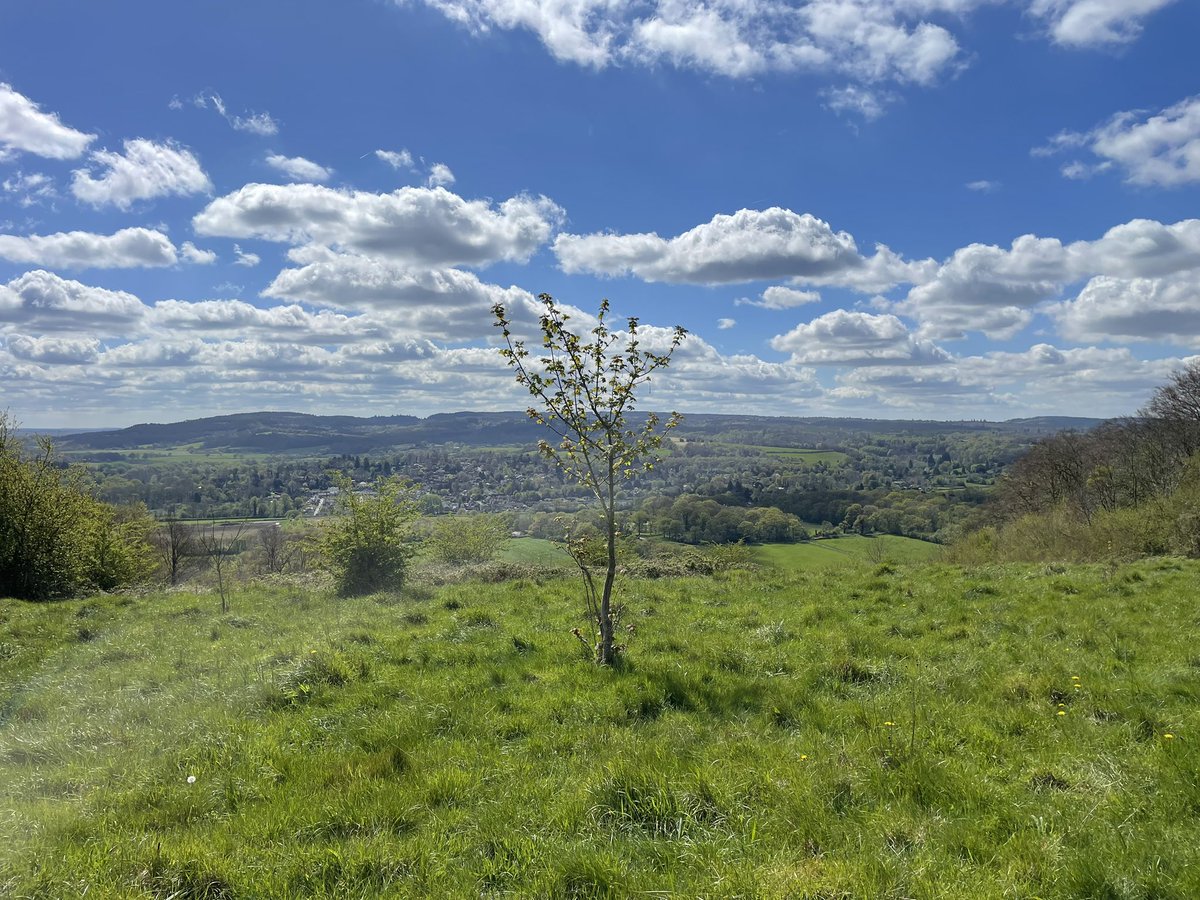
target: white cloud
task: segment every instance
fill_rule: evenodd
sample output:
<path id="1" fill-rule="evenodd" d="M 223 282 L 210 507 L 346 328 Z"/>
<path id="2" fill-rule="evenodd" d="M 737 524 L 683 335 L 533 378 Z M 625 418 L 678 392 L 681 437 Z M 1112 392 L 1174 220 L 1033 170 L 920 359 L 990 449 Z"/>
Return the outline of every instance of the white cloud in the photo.
<path id="1" fill-rule="evenodd" d="M 267 163 L 293 180 L 303 182 L 325 182 L 332 176 L 332 170 L 302 157 L 288 157 L 278 154 L 268 154 L 266 158 Z"/>
<path id="2" fill-rule="evenodd" d="M 1153 341 L 1200 348 L 1200 273 L 1193 271 L 1161 278 L 1123 278 L 1100 276 L 1090 279 L 1077 296 L 1058 305 L 1053 311 L 1061 333 L 1069 339 L 1080 341 Z"/>
<path id="3" fill-rule="evenodd" d="M 0 158 L 20 152 L 24 152 L 51 159 L 74 159 L 82 155 L 90 143 L 95 139 L 95 135 L 81 132 L 62 124 L 57 114 L 43 112 L 39 106 L 6 83 L 0 83 Z"/>
<path id="4" fill-rule="evenodd" d="M 453 185 L 456 180 L 455 176 L 448 166 L 442 163 L 436 163 L 431 166 L 427 181 L 427 186 L 431 188 L 436 187 L 447 187 Z"/>
<path id="5" fill-rule="evenodd" d="M 605 275 L 634 274 L 644 280 L 658 282 L 714 284 L 786 277 L 820 276 L 853 268 L 863 263 L 851 235 L 833 231 L 824 220 L 776 207 L 761 211 L 744 209 L 730 215 L 721 215 L 674 238 L 665 239 L 654 233 L 632 234 L 559 235 L 553 246 L 562 268 L 566 273 L 589 272 Z"/>
<path id="6" fill-rule="evenodd" d="M 1141 32 L 1142 20 L 1155 12 L 1172 4 L 1175 0 L 1032 0 L 1029 8 L 1032 14 L 1046 20 L 1053 38 L 1057 43 L 1074 47 L 1091 47 L 1127 43 L 1137 38 Z"/>
<path id="7" fill-rule="evenodd" d="M 199 108 L 207 108 L 211 106 L 233 129 L 262 136 L 272 136 L 278 133 L 279 129 L 278 122 L 267 112 L 258 113 L 250 112 L 243 116 L 230 113 L 224 101 L 220 95 L 214 93 L 206 94 L 201 93 L 193 99 L 193 104 Z"/>
<path id="8" fill-rule="evenodd" d="M 663 62 L 737 78 L 799 70 L 841 73 L 865 82 L 890 81 L 930 85 L 955 64 L 960 54 L 956 39 L 945 28 L 921 18 L 927 15 L 964 12 L 982 0 L 952 0 L 948 2 L 877 2 L 873 0 L 813 0 L 800 6 L 776 0 L 748 3 L 741 0 L 662 0 L 642 5 L 629 5 L 610 0 L 426 0 L 427 4 L 479 34 L 493 28 L 532 30 L 556 59 L 596 68 L 628 61 L 650 66 Z"/>
<path id="9" fill-rule="evenodd" d="M 991 245 L 973 244 L 958 250 L 938 269 L 931 281 L 913 287 L 896 310 L 921 320 L 925 336 L 936 338 L 962 337 L 967 331 L 980 331 L 996 337 L 1007 337 L 1024 327 L 1031 319 L 1029 308 L 1056 295 L 1068 277 L 1067 252 L 1060 241 L 1026 235 L 1014 240 L 1010 251 Z"/>
<path id="10" fill-rule="evenodd" d="M 12 335 L 6 342 L 7 349 L 15 358 L 43 364 L 72 365 L 92 363 L 97 359 L 101 344 L 96 338 L 32 337 L 21 335 Z"/>
<path id="11" fill-rule="evenodd" d="M 126 334 L 140 322 L 146 310 L 140 300 L 132 294 L 85 285 L 42 270 L 35 270 L 20 276 L 0 287 L 0 331 L 7 326 L 19 329 L 23 332 L 56 333 L 70 332 L 95 335 Z"/>
<path id="12" fill-rule="evenodd" d="M 3 181 L 0 185 L 5 193 L 16 195 L 16 201 L 24 208 L 52 203 L 59 196 L 56 187 L 52 178 L 44 173 L 31 173 L 27 174 L 21 171 L 17 171 Z"/>
<path id="13" fill-rule="evenodd" d="M 491 307 L 500 302 L 512 317 L 528 325 L 536 322 L 536 306 L 532 295 L 516 287 L 507 288 L 482 282 L 475 274 L 455 269 L 419 270 L 375 257 L 319 251 L 312 247 L 291 254 L 300 266 L 283 270 L 263 292 L 264 296 L 299 301 L 315 305 L 354 309 L 370 308 L 384 314 L 408 333 L 434 339 L 460 341 L 489 337 L 493 333 Z"/>
<path id="14" fill-rule="evenodd" d="M 166 300 L 156 302 L 147 315 L 148 330 L 156 333 L 185 334 L 191 337 L 227 337 L 231 335 L 291 343 L 324 345 L 386 339 L 392 336 L 390 328 L 382 321 L 363 315 L 348 315 L 328 310 L 308 311 L 297 305 L 277 306 L 263 309 L 241 300 L 215 300 L 193 301 Z"/>
<path id="15" fill-rule="evenodd" d="M 104 235 L 78 231 L 24 237 L 0 234 L 0 258 L 16 263 L 59 268 L 115 268 L 171 266 L 177 262 L 176 249 L 170 240 L 160 232 L 142 228 L 127 228 L 110 235 Z"/>
<path id="16" fill-rule="evenodd" d="M 249 268 L 257 266 L 261 261 L 261 257 L 257 254 L 242 249 L 240 245 L 235 243 L 233 247 L 235 257 L 234 264 L 240 266 Z"/>
<path id="17" fill-rule="evenodd" d="M 966 183 L 965 187 L 969 190 L 981 193 L 992 193 L 998 190 L 1001 186 L 999 182 L 991 180 L 981 179 Z"/>
<path id="18" fill-rule="evenodd" d="M 855 85 L 847 85 L 842 87 L 830 88 L 824 91 L 825 106 L 833 112 L 841 114 L 852 114 L 860 116 L 867 121 L 873 121 L 881 117 L 889 106 L 897 99 L 894 95 L 874 88 L 867 88 Z"/>
<path id="19" fill-rule="evenodd" d="M 989 411 L 997 418 L 1015 414 L 1027 415 L 1042 412 L 1059 415 L 1065 409 L 1086 409 L 1087 415 L 1104 416 L 1122 415 L 1137 407 L 1183 361 L 1177 358 L 1139 360 L 1125 348 L 1102 349 L 1093 347 L 1062 349 L 1039 343 L 1022 352 L 989 352 L 979 356 L 957 357 L 943 364 L 924 367 L 877 366 L 855 368 L 837 377 L 844 392 L 858 400 L 872 398 L 880 407 L 932 414 L 941 420 L 957 414 L 976 418 Z"/>
<path id="20" fill-rule="evenodd" d="M 256 238 L 298 244 L 311 242 L 428 268 L 459 264 L 481 265 L 500 260 L 525 261 L 545 242 L 563 217 L 563 210 L 547 198 L 518 195 L 495 206 L 487 200 L 468 201 L 442 188 L 404 187 L 387 194 L 340 190 L 309 184 L 279 185 L 251 184 L 213 201 L 194 218 L 194 227 L 201 234 L 239 238 Z"/>
<path id="21" fill-rule="evenodd" d="M 217 256 L 215 252 L 196 247 L 195 244 L 189 241 L 185 241 L 180 248 L 180 255 L 187 261 L 194 264 L 211 264 L 217 262 Z"/>
<path id="22" fill-rule="evenodd" d="M 413 166 L 413 158 L 410 152 L 405 149 L 398 151 L 393 151 L 380 149 L 373 152 L 375 156 L 388 164 L 394 169 L 411 169 Z"/>
<path id="23" fill-rule="evenodd" d="M 97 206 L 112 204 L 121 209 L 128 209 L 135 201 L 173 195 L 183 196 L 211 191 L 212 184 L 194 155 L 187 149 L 172 143 L 157 143 L 144 139 L 125 140 L 123 155 L 109 150 L 94 151 L 90 155 L 91 164 L 102 167 L 97 178 L 90 169 L 78 169 L 73 172 L 72 193 L 79 199 Z"/>
<path id="24" fill-rule="evenodd" d="M 762 294 L 760 299 L 754 300 L 743 298 L 735 301 L 735 305 L 755 306 L 767 309 L 778 310 L 788 309 L 820 301 L 821 295 L 814 291 L 804 291 L 782 286 L 769 286 Z"/>
<path id="25" fill-rule="evenodd" d="M 897 316 L 835 310 L 806 323 L 801 323 L 789 332 L 772 338 L 770 344 L 773 349 L 791 354 L 791 362 L 800 365 L 866 366 L 871 365 L 924 365 L 948 361 L 950 355 L 929 341 L 917 340 Z"/>
<path id="26" fill-rule="evenodd" d="M 737 325 L 736 320 L 730 318 L 719 318 L 717 321 L 717 326 L 719 330 L 728 330 L 733 328 Z"/>
<path id="27" fill-rule="evenodd" d="M 1061 168 L 1067 178 L 1082 179 L 1118 166 L 1126 172 L 1126 180 L 1132 184 L 1177 187 L 1200 182 L 1200 95 L 1183 100 L 1152 115 L 1139 111 L 1121 112 L 1091 131 L 1079 133 L 1065 132 L 1056 136 L 1047 147 L 1035 149 L 1035 155 L 1046 155 L 1068 149 L 1086 148 L 1097 158 L 1097 162 L 1071 161 Z"/>

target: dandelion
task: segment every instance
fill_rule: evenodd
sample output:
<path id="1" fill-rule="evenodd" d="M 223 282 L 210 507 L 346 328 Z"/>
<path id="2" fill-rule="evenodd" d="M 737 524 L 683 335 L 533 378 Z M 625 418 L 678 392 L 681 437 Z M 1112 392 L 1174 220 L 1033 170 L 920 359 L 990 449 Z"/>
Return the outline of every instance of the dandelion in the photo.
<path id="1" fill-rule="evenodd" d="M 1163 734 L 1163 739 L 1169 741 L 1174 740 L 1175 736 L 1173 733 L 1168 732 Z"/>
<path id="2" fill-rule="evenodd" d="M 1076 682 L 1080 682 L 1081 680 L 1080 676 L 1076 675 L 1072 676 L 1071 675 L 1072 681 Z"/>
<path id="3" fill-rule="evenodd" d="M 801 754 L 800 756 L 800 760 L 803 761 L 808 759 L 808 755 L 806 754 Z"/>
<path id="4" fill-rule="evenodd" d="M 194 784 L 197 780 L 195 775 L 189 775 L 186 780 L 188 784 Z"/>
<path id="5" fill-rule="evenodd" d="M 1060 703 L 1056 706 L 1061 709 L 1065 708 L 1065 703 Z"/>
<path id="6" fill-rule="evenodd" d="M 891 721 L 886 721 L 882 724 L 886 727 L 894 727 L 895 723 Z"/>
<path id="7" fill-rule="evenodd" d="M 1057 713 L 1058 716 L 1065 716 L 1066 714 L 1065 710 L 1059 710 Z"/>

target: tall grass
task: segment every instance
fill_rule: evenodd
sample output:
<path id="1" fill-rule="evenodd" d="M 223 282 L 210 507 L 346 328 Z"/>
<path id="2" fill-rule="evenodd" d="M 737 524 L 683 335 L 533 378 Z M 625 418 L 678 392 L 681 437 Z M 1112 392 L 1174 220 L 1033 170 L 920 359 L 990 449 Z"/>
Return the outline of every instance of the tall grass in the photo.
<path id="1" fill-rule="evenodd" d="M 535 576 L 494 584 L 468 581 L 347 600 L 285 581 L 245 587 L 225 615 L 215 594 L 187 592 L 116 596 L 38 606 L 0 602 L 0 896 L 205 898 L 530 896 L 861 897 L 1192 897 L 1200 895 L 1200 653 L 1194 648 L 1196 563 L 1169 559 L 1116 566 L 876 566 L 792 574 L 730 572 L 710 578 L 622 582 L 630 651 L 615 671 L 589 665 L 569 630 L 584 623 L 575 582 Z"/>

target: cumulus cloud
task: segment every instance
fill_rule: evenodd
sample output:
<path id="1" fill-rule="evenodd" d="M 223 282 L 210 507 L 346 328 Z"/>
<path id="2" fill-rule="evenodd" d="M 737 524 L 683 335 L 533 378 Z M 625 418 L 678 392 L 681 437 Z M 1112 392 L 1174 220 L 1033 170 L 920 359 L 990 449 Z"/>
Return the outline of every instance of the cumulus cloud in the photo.
<path id="1" fill-rule="evenodd" d="M 126 210 L 136 201 L 174 195 L 181 196 L 210 192 L 213 185 L 192 152 L 174 143 L 157 143 L 144 139 L 125 140 L 123 154 L 107 150 L 95 151 L 90 154 L 91 165 L 100 167 L 97 176 L 90 167 L 74 170 L 71 191 L 78 199 L 99 206 L 110 204 Z"/>
<path id="2" fill-rule="evenodd" d="M 736 320 L 730 318 L 719 318 L 717 321 L 717 326 L 719 330 L 728 330 L 733 328 L 737 325 Z"/>
<path id="3" fill-rule="evenodd" d="M 43 112 L 38 105 L 6 83 L 0 83 L 0 159 L 22 152 L 52 159 L 75 159 L 82 155 L 95 136 L 63 125 L 57 114 Z"/>
<path id="4" fill-rule="evenodd" d="M 1123 340 L 1128 341 L 1153 341 L 1193 347 L 1200 347 L 1200 274 L 1193 271 L 1161 278 L 1123 278 L 1100 276 L 1090 279 L 1077 296 L 1056 306 L 1052 313 L 1058 322 L 1060 332 L 1067 338 L 1079 341 Z"/>
<path id="5" fill-rule="evenodd" d="M 956 414 L 977 417 L 991 405 L 994 415 L 1003 416 L 1006 408 L 1020 410 L 1022 415 L 1040 411 L 1058 413 L 1065 408 L 1077 408 L 1085 397 L 1089 414 L 1101 416 L 1122 415 L 1143 402 L 1148 393 L 1184 361 L 1177 358 L 1139 360 L 1126 348 L 1059 348 L 1042 343 L 1020 352 L 997 351 L 975 356 L 957 357 L 943 364 L 924 367 L 900 366 L 858 367 L 837 377 L 841 386 L 832 393 L 895 408 L 929 412 L 942 419 Z"/>
<path id="6" fill-rule="evenodd" d="M 1076 179 L 1086 178 L 1118 166 L 1125 172 L 1127 181 L 1133 184 L 1177 187 L 1200 182 L 1200 96 L 1193 96 L 1151 115 L 1141 111 L 1122 112 L 1088 132 L 1064 132 L 1056 136 L 1046 146 L 1035 149 L 1035 155 L 1046 155 L 1081 148 L 1088 150 L 1096 161 L 1073 160 L 1062 167 L 1063 176 Z"/>
<path id="7" fill-rule="evenodd" d="M 815 0 L 799 5 L 773 0 L 751 4 L 732 0 L 662 0 L 637 7 L 603 0 L 425 0 L 429 5 L 479 34 L 493 28 L 530 30 L 557 59 L 595 68 L 626 62 L 652 66 L 663 63 L 739 78 L 771 72 L 811 71 L 844 74 L 863 82 L 932 83 L 956 64 L 960 54 L 957 41 L 944 26 L 928 21 L 926 16 L 967 11 L 981 0 L 950 0 L 946 2 L 877 2 L 873 0 Z"/>
<path id="8" fill-rule="evenodd" d="M 398 151 L 393 151 L 380 149 L 373 152 L 375 156 L 388 164 L 394 169 L 411 169 L 413 166 L 413 158 L 410 152 L 405 149 Z"/>
<path id="9" fill-rule="evenodd" d="M 1172 4 L 1175 0 L 1033 0 L 1029 8 L 1031 13 L 1045 21 L 1055 42 L 1066 46 L 1079 47 L 1092 47 L 1127 43 L 1137 38 L 1141 32 L 1143 20 L 1155 12 Z"/>
<path id="10" fill-rule="evenodd" d="M 278 154 L 268 154 L 265 159 L 268 164 L 293 180 L 303 182 L 325 182 L 332 176 L 332 170 L 302 157 L 288 157 Z"/>
<path id="11" fill-rule="evenodd" d="M 215 252 L 199 248 L 193 243 L 189 241 L 185 241 L 181 246 L 179 251 L 181 256 L 187 261 L 194 264 L 201 264 L 205 265 L 217 262 L 217 256 Z"/>
<path id="12" fill-rule="evenodd" d="M 243 250 L 241 246 L 235 243 L 233 246 L 235 257 L 234 264 L 240 266 L 249 268 L 257 266 L 261 261 L 261 257 L 255 253 Z"/>
<path id="13" fill-rule="evenodd" d="M 761 211 L 744 209 L 730 215 L 718 214 L 709 222 L 669 239 L 654 233 L 628 234 L 558 235 L 553 248 L 565 273 L 589 272 L 604 275 L 634 274 L 646 281 L 682 283 L 715 284 L 785 277 L 819 276 L 856 267 L 863 263 L 852 237 L 844 232 L 834 232 L 827 222 L 810 215 L 776 207 Z"/>
<path id="14" fill-rule="evenodd" d="M 769 286 L 762 294 L 760 298 L 756 300 L 741 298 L 735 301 L 735 305 L 754 306 L 774 310 L 783 310 L 821 301 L 820 293 L 813 291 L 805 291 L 782 286 Z"/>
<path id="15" fill-rule="evenodd" d="M 23 335 L 12 335 L 6 342 L 7 349 L 16 358 L 38 363 L 62 365 L 76 365 L 94 362 L 97 358 L 101 345 L 96 338 L 33 337 Z"/>
<path id="16" fill-rule="evenodd" d="M 308 311 L 297 305 L 277 306 L 263 309 L 241 300 L 213 300 L 195 301 L 163 300 L 155 303 L 146 315 L 146 325 L 155 333 L 185 334 L 195 337 L 253 337 L 259 340 L 280 341 L 288 343 L 325 345 L 388 339 L 392 331 L 386 323 L 366 315 L 349 315 L 329 310 Z"/>
<path id="17" fill-rule="evenodd" d="M 790 353 L 792 362 L 801 365 L 865 366 L 870 365 L 925 365 L 949 360 L 949 354 L 929 341 L 917 340 L 899 318 L 891 314 L 879 315 L 841 310 L 836 310 L 805 323 L 801 323 L 789 332 L 772 338 L 770 344 L 773 349 Z"/>
<path id="18" fill-rule="evenodd" d="M 111 235 L 104 235 L 80 231 L 44 235 L 22 236 L 0 234 L 0 258 L 16 263 L 57 268 L 117 268 L 170 266 L 177 262 L 176 249 L 170 240 L 160 232 L 142 228 L 125 228 Z"/>
<path id="19" fill-rule="evenodd" d="M 547 240 L 563 217 L 563 210 L 547 198 L 519 195 L 496 205 L 484 200 L 469 201 L 443 188 L 404 187 L 387 195 L 335 189 L 309 184 L 274 185 L 250 184 L 212 202 L 194 218 L 194 227 L 199 234 L 240 238 L 257 238 L 295 244 L 314 243 L 429 268 L 457 265 L 482 265 L 501 260 L 525 261 Z"/>
<path id="20" fill-rule="evenodd" d="M 375 257 L 319 251 L 316 247 L 293 252 L 292 258 L 304 264 L 283 270 L 263 292 L 264 296 L 299 301 L 315 305 L 355 309 L 368 308 L 379 311 L 410 333 L 436 339 L 460 341 L 490 336 L 493 330 L 490 309 L 496 302 L 506 307 L 510 315 L 529 324 L 537 321 L 533 295 L 515 286 L 507 288 L 483 282 L 473 273 L 455 269 L 420 270 Z"/>
<path id="21" fill-rule="evenodd" d="M 0 286 L 0 330 L 11 329 L 35 334 L 71 332 L 98 335 L 121 335 L 136 329 L 147 309 L 133 294 L 90 286 L 64 278 L 44 270 L 35 270 L 24 274 Z"/>
<path id="22" fill-rule="evenodd" d="M 1056 295 L 1067 276 L 1066 250 L 1060 241 L 1025 235 L 1015 240 L 1009 250 L 991 245 L 973 244 L 958 250 L 942 265 L 930 281 L 913 287 L 897 309 L 920 320 L 926 336 L 936 338 L 960 338 L 968 331 L 980 331 L 996 337 L 1008 337 L 1023 328 L 1032 318 L 1029 308 Z"/>
<path id="23" fill-rule="evenodd" d="M 1200 269 L 1200 220 L 1187 220 L 1168 225 L 1151 220 L 1137 219 L 1114 227 L 1094 241 L 1079 241 L 1064 245 L 1059 239 L 1022 235 L 1007 249 L 993 245 L 973 244 L 956 251 L 926 282 L 915 285 L 895 310 L 920 320 L 925 337 L 954 339 L 974 330 L 998 337 L 1012 336 L 1031 321 L 1033 308 L 1057 299 L 1067 285 L 1102 275 L 1125 279 L 1158 277 Z"/>
<path id="24" fill-rule="evenodd" d="M 431 166 L 427 181 L 427 186 L 432 188 L 441 186 L 446 187 L 451 186 L 455 183 L 456 179 L 453 173 L 448 166 L 442 163 L 436 163 Z"/>

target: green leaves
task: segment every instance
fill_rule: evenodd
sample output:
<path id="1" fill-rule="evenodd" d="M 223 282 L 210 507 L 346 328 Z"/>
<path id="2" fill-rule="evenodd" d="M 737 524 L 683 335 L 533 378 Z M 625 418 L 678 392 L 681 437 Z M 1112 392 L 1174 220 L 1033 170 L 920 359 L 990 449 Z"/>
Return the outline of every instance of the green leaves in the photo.
<path id="1" fill-rule="evenodd" d="M 326 524 L 320 545 L 327 565 L 333 574 L 339 593 L 350 596 L 397 588 L 401 585 L 416 546 L 412 533 L 412 525 L 419 513 L 408 482 L 396 477 L 378 480 L 371 489 L 360 490 L 344 475 L 336 474 L 333 480 L 340 491 L 339 500 L 343 513 Z"/>

